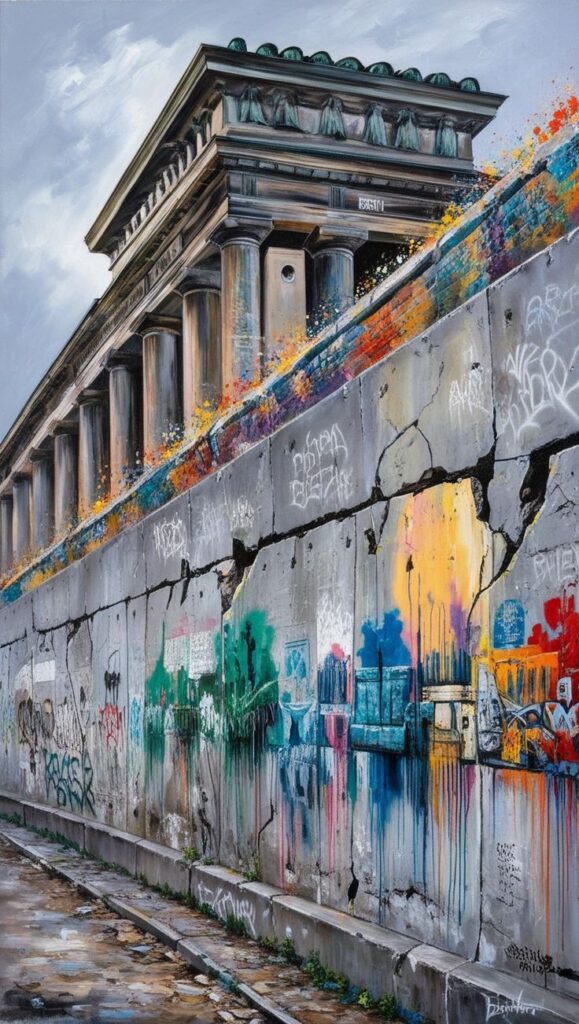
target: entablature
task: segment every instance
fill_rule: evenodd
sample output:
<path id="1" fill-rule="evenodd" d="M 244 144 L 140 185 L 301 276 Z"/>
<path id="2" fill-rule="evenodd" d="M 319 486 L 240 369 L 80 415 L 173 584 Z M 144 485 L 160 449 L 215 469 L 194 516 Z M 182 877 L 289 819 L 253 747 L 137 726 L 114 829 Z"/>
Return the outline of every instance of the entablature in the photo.
<path id="1" fill-rule="evenodd" d="M 108 253 L 114 273 L 120 270 L 147 222 L 165 215 L 171 195 L 181 192 L 184 179 L 197 178 L 221 150 L 219 143 L 243 149 L 238 158 L 251 158 L 255 153 L 274 162 L 290 155 L 299 163 L 327 161 L 355 168 L 358 164 L 399 166 L 403 170 L 417 166 L 450 169 L 457 178 L 472 171 L 471 139 L 493 116 L 504 97 L 444 85 L 448 76 L 436 75 L 438 85 L 392 74 L 384 62 L 379 73 L 356 68 L 356 61 L 337 66 L 236 51 L 228 48 L 202 46 L 137 154 L 86 237 L 90 250 Z"/>

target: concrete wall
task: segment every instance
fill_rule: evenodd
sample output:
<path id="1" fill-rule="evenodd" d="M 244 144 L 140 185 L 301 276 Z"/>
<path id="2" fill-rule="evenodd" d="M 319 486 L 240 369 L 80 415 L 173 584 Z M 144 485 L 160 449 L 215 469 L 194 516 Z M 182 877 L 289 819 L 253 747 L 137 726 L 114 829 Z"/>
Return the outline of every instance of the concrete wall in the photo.
<path id="1" fill-rule="evenodd" d="M 579 995 L 576 783 L 579 777 L 579 613 L 577 609 L 579 450 L 579 232 L 540 254 L 208 478 L 0 612 L 0 784 L 3 788 L 172 847 L 195 846 L 198 854 L 275 886 L 562 993 Z"/>

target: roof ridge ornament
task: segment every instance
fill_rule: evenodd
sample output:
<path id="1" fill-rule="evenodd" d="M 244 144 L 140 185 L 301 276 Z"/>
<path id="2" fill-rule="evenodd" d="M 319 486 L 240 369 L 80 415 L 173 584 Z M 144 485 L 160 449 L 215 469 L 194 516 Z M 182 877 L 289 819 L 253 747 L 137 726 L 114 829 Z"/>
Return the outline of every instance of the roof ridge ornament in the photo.
<path id="1" fill-rule="evenodd" d="M 352 56 L 348 56 L 343 58 L 336 62 L 336 67 L 357 71 L 364 71 L 364 66 L 358 58 Z"/>
<path id="2" fill-rule="evenodd" d="M 259 46 L 256 51 L 257 55 L 264 56 L 270 56 L 278 57 L 278 48 L 275 44 L 271 43 L 264 43 Z"/>
<path id="3" fill-rule="evenodd" d="M 304 54 L 300 47 L 294 46 L 289 46 L 282 50 L 278 55 L 282 58 L 288 60 L 300 62 L 304 62 Z"/>
<path id="4" fill-rule="evenodd" d="M 444 72 L 437 72 L 429 74 L 425 77 L 424 81 L 435 86 L 440 87 L 449 88 L 453 86 L 449 75 Z"/>
<path id="5" fill-rule="evenodd" d="M 323 50 L 319 50 L 321 51 L 317 51 L 309 57 L 307 59 L 309 63 L 324 65 L 328 65 L 329 66 L 335 64 L 328 52 Z"/>
<path id="6" fill-rule="evenodd" d="M 472 92 L 480 92 L 480 87 L 479 83 L 477 79 L 473 77 L 466 77 L 461 80 L 459 84 L 459 89 L 463 91 Z"/>
<path id="7" fill-rule="evenodd" d="M 423 80 L 421 72 L 415 67 L 410 67 L 403 71 L 398 71 L 395 73 L 396 77 L 399 77 L 403 79 L 418 82 L 422 82 Z"/>
<path id="8" fill-rule="evenodd" d="M 383 77 L 390 77 L 394 75 L 394 71 L 392 65 L 385 61 L 378 61 L 368 65 L 365 69 L 367 73 Z"/>
<path id="9" fill-rule="evenodd" d="M 347 70 L 375 75 L 381 77 L 396 77 L 415 82 L 424 82 L 441 88 L 456 89 L 467 92 L 480 92 L 480 84 L 476 78 L 468 76 L 457 82 L 453 81 L 446 72 L 439 71 L 423 76 L 419 69 L 415 67 L 395 71 L 390 63 L 384 60 L 375 61 L 365 67 L 357 57 L 349 55 L 335 62 L 327 51 L 321 49 L 306 57 L 299 46 L 289 46 L 279 51 L 277 45 L 268 41 L 258 46 L 255 52 L 257 56 L 270 57 L 279 57 L 286 60 L 336 67 Z M 230 50 L 243 53 L 248 53 L 246 41 L 241 37 L 234 37 L 226 47 Z"/>

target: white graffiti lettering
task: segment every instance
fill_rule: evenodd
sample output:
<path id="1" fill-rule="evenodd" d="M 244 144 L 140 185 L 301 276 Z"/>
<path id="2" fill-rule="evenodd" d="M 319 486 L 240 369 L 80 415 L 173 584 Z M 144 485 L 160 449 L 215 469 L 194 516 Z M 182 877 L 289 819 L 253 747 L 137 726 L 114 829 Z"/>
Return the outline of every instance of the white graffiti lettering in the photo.
<path id="1" fill-rule="evenodd" d="M 236 530 L 248 530 L 253 526 L 255 519 L 255 510 L 246 496 L 241 496 L 231 500 L 226 500 L 226 506 L 227 514 L 231 529 Z"/>
<path id="2" fill-rule="evenodd" d="M 510 403 L 506 415 L 506 425 L 510 430 L 516 443 L 520 443 L 526 431 L 539 431 L 543 423 L 545 415 L 560 410 L 575 423 L 579 423 L 579 346 L 574 344 L 574 333 L 579 323 L 579 285 L 574 285 L 564 292 L 557 285 L 548 285 L 543 295 L 532 296 L 527 306 L 525 326 L 525 338 L 507 358 L 505 368 L 512 384 Z"/>
<path id="3" fill-rule="evenodd" d="M 533 564 L 536 587 L 547 581 L 552 587 L 558 588 L 567 583 L 575 581 L 579 575 L 579 543 L 572 542 L 551 550 L 537 552 L 533 558 Z"/>
<path id="4" fill-rule="evenodd" d="M 308 431 L 303 449 L 293 454 L 293 478 L 290 483 L 291 505 L 304 510 L 311 502 L 323 503 L 330 499 L 337 499 L 339 503 L 346 501 L 351 497 L 353 490 L 352 478 L 353 470 L 349 465 L 349 450 L 342 431 L 336 423 L 330 429 L 321 431 L 317 437 L 312 437 Z"/>
<path id="5" fill-rule="evenodd" d="M 451 418 L 458 422 L 459 427 L 463 416 L 470 417 L 476 412 L 480 411 L 490 415 L 489 400 L 489 391 L 488 384 L 491 373 L 477 362 L 473 362 L 470 369 L 464 373 L 461 378 L 452 380 L 449 391 L 449 411 Z"/>
<path id="6" fill-rule="evenodd" d="M 154 540 L 156 552 L 166 561 L 172 557 L 179 556 L 183 558 L 187 558 L 187 537 L 185 525 L 176 512 L 171 519 L 165 519 L 154 525 Z"/>
<path id="7" fill-rule="evenodd" d="M 206 503 L 199 510 L 196 518 L 195 527 L 193 531 L 194 551 L 194 561 L 196 565 L 200 564 L 205 561 L 211 561 L 212 553 L 204 550 L 205 545 L 211 548 L 219 539 L 223 526 L 223 508 Z"/>
<path id="8" fill-rule="evenodd" d="M 574 315 L 579 312 L 579 284 L 573 284 L 566 290 L 562 291 L 558 285 L 551 284 L 546 287 L 543 295 L 535 295 L 528 301 L 526 316 L 526 333 L 537 330 L 544 334 L 552 335 L 563 327 L 575 324 Z"/>
<path id="9" fill-rule="evenodd" d="M 208 905 L 218 917 L 225 921 L 230 915 L 243 921 L 252 937 L 257 938 L 255 908 L 247 898 L 236 897 L 230 892 L 219 887 L 215 890 L 210 889 L 204 882 L 198 882 L 197 887 L 197 897 L 200 904 Z"/>
<path id="10" fill-rule="evenodd" d="M 486 1004 L 486 1020 L 487 1022 L 496 1017 L 503 1017 L 508 1014 L 515 1013 L 525 1015 L 535 1016 L 537 1010 L 543 1009 L 539 1004 L 524 1003 L 522 998 L 523 994 L 522 990 L 515 1002 L 507 1000 L 502 1000 L 498 996 L 496 1003 L 491 997 L 485 996 Z"/>

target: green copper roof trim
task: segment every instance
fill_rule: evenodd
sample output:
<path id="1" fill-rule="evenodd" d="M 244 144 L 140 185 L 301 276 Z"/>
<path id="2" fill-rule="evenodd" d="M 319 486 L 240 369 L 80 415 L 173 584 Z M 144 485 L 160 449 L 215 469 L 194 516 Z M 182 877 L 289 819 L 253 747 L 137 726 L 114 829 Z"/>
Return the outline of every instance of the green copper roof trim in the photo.
<path id="1" fill-rule="evenodd" d="M 450 88 L 452 84 L 450 77 L 444 72 L 438 72 L 427 75 L 425 79 L 426 82 L 440 87 Z"/>
<path id="2" fill-rule="evenodd" d="M 384 61 L 377 61 L 366 67 L 366 72 L 383 77 L 393 76 L 394 73 L 392 65 Z"/>
<path id="3" fill-rule="evenodd" d="M 290 46 L 282 50 L 279 55 L 283 59 L 301 62 L 304 61 L 304 57 L 303 52 L 299 47 L 294 46 Z"/>
<path id="4" fill-rule="evenodd" d="M 333 65 L 334 62 L 328 52 L 323 50 L 316 52 L 308 58 L 308 62 L 316 64 L 329 65 Z"/>
<path id="5" fill-rule="evenodd" d="M 421 73 L 418 68 L 412 67 L 404 71 L 400 71 L 396 72 L 396 76 L 406 80 L 409 80 L 419 82 L 423 81 Z"/>
<path id="6" fill-rule="evenodd" d="M 261 56 L 278 56 L 278 49 L 276 45 L 272 43 L 264 43 L 257 48 L 256 53 Z"/>
<path id="7" fill-rule="evenodd" d="M 337 61 L 336 66 L 342 68 L 358 71 L 364 71 L 364 66 L 356 57 L 349 56 Z"/>
<path id="8" fill-rule="evenodd" d="M 309 56 L 304 56 L 302 49 L 297 46 L 290 46 L 279 51 L 275 43 L 267 42 L 260 45 L 255 52 L 259 56 L 280 58 L 293 61 L 337 67 L 343 69 L 367 73 L 381 77 L 395 76 L 409 81 L 423 82 L 443 88 L 451 88 L 473 93 L 481 91 L 478 80 L 473 77 L 465 77 L 458 83 L 454 82 L 446 72 L 431 73 L 424 78 L 418 68 L 412 67 L 394 72 L 392 65 L 386 61 L 376 61 L 365 67 L 359 59 L 353 56 L 348 56 L 335 62 L 327 51 L 321 50 Z M 248 52 L 246 41 L 241 37 L 234 37 L 229 43 L 227 49 L 244 53 Z"/>

